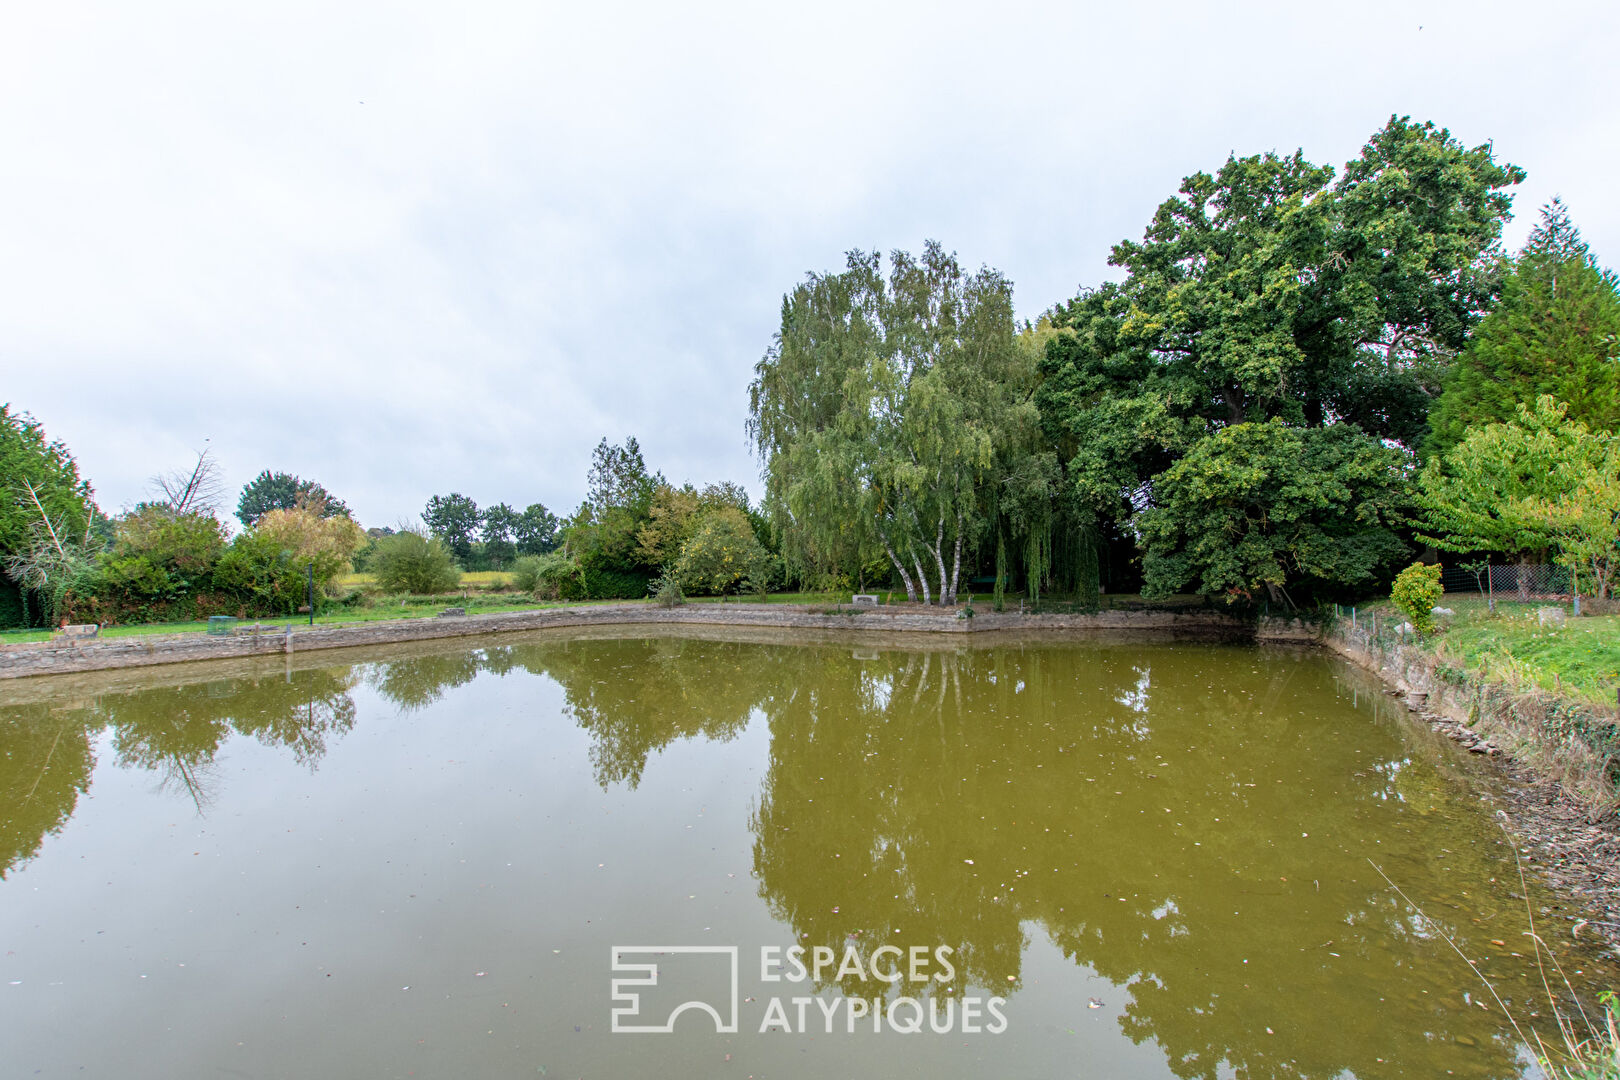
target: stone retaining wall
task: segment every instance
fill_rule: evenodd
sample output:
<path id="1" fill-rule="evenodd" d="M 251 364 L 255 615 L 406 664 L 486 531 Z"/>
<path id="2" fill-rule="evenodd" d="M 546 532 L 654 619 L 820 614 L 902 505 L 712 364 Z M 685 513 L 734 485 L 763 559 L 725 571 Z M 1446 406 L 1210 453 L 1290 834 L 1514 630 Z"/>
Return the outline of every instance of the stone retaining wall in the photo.
<path id="1" fill-rule="evenodd" d="M 1543 774 L 1561 781 L 1590 806 L 1604 805 L 1615 798 L 1616 763 L 1620 761 L 1620 727 L 1611 708 L 1576 702 L 1537 690 L 1516 690 L 1449 665 L 1418 645 L 1376 636 L 1367 625 L 1351 626 L 1341 621 L 1323 636 L 1323 644 L 1344 658 L 1376 674 L 1415 711 L 1442 718 L 1455 727 L 1448 733 L 1478 752 L 1494 752 L 1502 743 Z"/>
<path id="2" fill-rule="evenodd" d="M 313 651 L 552 628 L 624 625 L 708 625 L 814 629 L 886 634 L 901 633 L 958 634 L 1029 630 L 1082 631 L 1141 631 L 1203 637 L 1247 637 L 1256 635 L 1255 626 L 1212 612 L 1193 613 L 1108 611 L 1087 615 L 984 613 L 966 620 L 949 613 L 863 611 L 859 614 L 819 614 L 783 604 L 691 604 L 671 609 L 645 604 L 614 604 L 450 617 L 408 619 L 331 627 L 293 628 L 290 633 L 236 633 L 225 637 L 197 633 L 29 643 L 0 647 L 0 679 Z M 1295 640 L 1278 620 L 1277 636 L 1262 635 L 1267 640 Z"/>

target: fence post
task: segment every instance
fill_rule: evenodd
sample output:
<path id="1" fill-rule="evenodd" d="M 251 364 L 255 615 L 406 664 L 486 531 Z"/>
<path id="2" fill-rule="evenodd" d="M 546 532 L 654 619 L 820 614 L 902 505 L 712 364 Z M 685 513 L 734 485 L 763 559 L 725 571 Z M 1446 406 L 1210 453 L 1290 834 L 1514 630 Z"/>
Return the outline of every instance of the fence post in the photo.
<path id="1" fill-rule="evenodd" d="M 1356 629 L 1357 608 L 1354 604 L 1352 607 L 1352 629 Z"/>
<path id="2" fill-rule="evenodd" d="M 1487 558 L 1486 572 L 1488 597 L 1488 614 L 1494 614 L 1494 602 L 1493 571 Z"/>

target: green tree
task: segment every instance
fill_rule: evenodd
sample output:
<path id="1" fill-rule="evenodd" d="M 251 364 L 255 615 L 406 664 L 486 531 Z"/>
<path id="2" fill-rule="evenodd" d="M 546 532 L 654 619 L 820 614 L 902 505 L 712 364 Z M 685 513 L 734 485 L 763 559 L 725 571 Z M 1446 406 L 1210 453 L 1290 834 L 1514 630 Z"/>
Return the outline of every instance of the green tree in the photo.
<path id="1" fill-rule="evenodd" d="M 235 516 L 249 529 L 266 513 L 272 510 L 290 510 L 303 506 L 320 506 L 319 513 L 322 517 L 351 516 L 349 508 L 314 480 L 306 480 L 291 474 L 266 469 L 242 488 Z"/>
<path id="2" fill-rule="evenodd" d="M 378 586 L 383 592 L 425 594 L 429 595 L 451 591 L 459 584 L 460 574 L 450 550 L 441 539 L 412 530 L 405 530 L 376 539 L 370 564 Z"/>
<path id="3" fill-rule="evenodd" d="M 747 518 L 757 538 L 764 542 L 760 535 L 763 522 L 754 512 L 746 492 L 737 483 L 719 482 L 707 486 L 701 491 L 689 483 L 678 488 L 666 483 L 657 485 L 650 502 L 647 520 L 637 534 L 637 556 L 643 566 L 660 567 L 673 563 L 678 557 L 683 546 L 705 516 L 724 509 L 734 509 Z"/>
<path id="4" fill-rule="evenodd" d="M 738 509 L 728 506 L 709 512 L 703 516 L 682 548 L 674 569 L 681 588 L 688 592 L 724 594 L 737 591 L 746 583 L 754 584 L 757 592 L 763 580 L 769 577 L 769 555 L 758 541 L 746 516 Z"/>
<path id="5" fill-rule="evenodd" d="M 588 495 L 564 529 L 565 549 L 587 575 L 596 572 L 642 579 L 633 595 L 644 595 L 646 579 L 657 565 L 644 562 L 637 549 L 639 532 L 648 519 L 655 491 L 666 482 L 661 474 L 648 473 L 637 439 L 631 437 L 622 445 L 609 444 L 604 437 L 595 449 L 587 479 Z"/>
<path id="6" fill-rule="evenodd" d="M 306 603 L 308 585 L 313 581 L 317 602 L 329 593 L 337 577 L 350 569 L 352 556 L 366 544 L 366 535 L 348 515 L 324 516 L 319 502 L 290 509 L 275 509 L 260 515 L 254 527 L 235 538 L 221 556 L 212 574 L 215 587 L 235 592 L 268 614 L 290 613 Z"/>
<path id="7" fill-rule="evenodd" d="M 481 517 L 484 555 L 494 569 L 498 569 L 510 562 L 517 552 L 513 539 L 521 516 L 510 506 L 502 502 L 483 510 Z"/>
<path id="8" fill-rule="evenodd" d="M 1137 516 L 1147 556 L 1144 595 L 1169 595 L 1192 583 L 1200 594 L 1251 600 L 1258 593 L 1290 600 L 1288 586 L 1365 585 L 1407 552 L 1395 529 L 1405 505 L 1406 455 L 1369 439 L 1350 424 L 1302 430 L 1276 420 L 1229 426 L 1202 441 L 1155 479 L 1153 506 Z"/>
<path id="9" fill-rule="evenodd" d="M 637 556 L 644 564 L 661 567 L 674 561 L 695 527 L 699 514 L 699 493 L 690 483 L 678 488 L 664 483 L 656 489 L 650 502 L 648 520 L 637 533 Z"/>
<path id="10" fill-rule="evenodd" d="M 40 423 L 26 413 L 13 413 L 8 404 L 0 404 L 0 503 L 0 560 L 29 559 L 32 566 L 37 560 L 30 557 L 97 546 L 91 527 L 98 517 L 90 484 L 80 477 L 76 462 L 62 441 L 49 439 Z M 0 582 L 0 627 L 22 625 L 29 619 L 15 571 L 8 570 L 6 579 Z"/>
<path id="11" fill-rule="evenodd" d="M 1556 199 L 1542 210 L 1542 220 L 1513 266 L 1500 301 L 1484 319 L 1449 372 L 1433 414 L 1426 449 L 1429 456 L 1440 456 L 1462 439 L 1468 427 L 1511 420 L 1519 404 L 1547 393 L 1568 406 L 1569 416 L 1595 430 L 1620 430 L 1620 277 L 1597 264 L 1561 202 Z"/>
<path id="12" fill-rule="evenodd" d="M 472 498 L 456 493 L 445 496 L 432 496 L 424 509 L 423 521 L 430 533 L 442 541 L 457 559 L 465 559 L 472 554 L 472 545 L 477 538 L 481 524 L 479 508 Z"/>
<path id="13" fill-rule="evenodd" d="M 852 251 L 842 274 L 812 275 L 783 300 L 781 327 L 750 388 L 750 434 L 766 467 L 766 507 L 789 558 L 804 570 L 848 573 L 878 558 L 886 558 L 911 598 L 955 603 L 965 548 L 970 552 L 985 523 L 985 486 L 992 481 L 998 448 L 1018 399 L 1011 284 L 988 267 L 970 275 L 938 243 L 929 241 L 920 257 L 894 251 L 886 278 L 879 255 Z"/>
<path id="14" fill-rule="evenodd" d="M 519 516 L 513 530 L 517 553 L 524 555 L 536 555 L 548 553 L 557 546 L 558 519 L 542 504 L 536 503 L 528 506 Z"/>
<path id="15" fill-rule="evenodd" d="M 1300 447 L 1385 476 L 1388 443 L 1412 450 L 1421 438 L 1442 368 L 1499 290 L 1499 234 L 1511 204 L 1505 188 L 1523 178 L 1522 170 L 1494 161 L 1489 145 L 1466 149 L 1442 129 L 1394 117 L 1338 175 L 1295 154 L 1232 158 L 1215 174 L 1195 173 L 1158 210 L 1141 243 L 1119 243 L 1109 261 L 1127 270 L 1125 281 L 1088 292 L 1055 312 L 1035 400 L 1076 495 L 1100 517 L 1127 533 L 1143 531 L 1143 516 L 1158 509 L 1142 569 L 1155 589 L 1186 580 L 1234 597 L 1258 584 L 1282 591 L 1292 569 L 1324 586 L 1355 582 L 1371 563 L 1343 549 L 1327 560 L 1279 558 L 1275 572 L 1258 555 L 1238 560 L 1208 544 L 1193 544 L 1201 518 L 1224 518 L 1228 510 L 1215 500 L 1227 485 L 1193 483 L 1195 475 L 1240 477 L 1249 463 L 1213 457 L 1245 448 L 1263 433 L 1267 446 L 1282 446 L 1278 429 L 1343 430 L 1331 438 L 1305 437 Z M 1397 550 L 1397 539 L 1385 524 L 1386 499 L 1375 497 L 1374 526 L 1359 518 L 1361 499 L 1321 491 L 1308 523 L 1282 503 L 1252 503 L 1249 515 L 1327 536 L 1360 536 L 1365 552 Z M 1267 481 L 1252 494 L 1287 499 L 1310 479 L 1280 475 L 1290 464 L 1279 457 L 1266 462 Z M 1209 443 L 1220 431 L 1246 424 L 1265 425 L 1251 435 Z M 1165 485 L 1169 470 L 1198 448 L 1199 457 Z"/>
<path id="16" fill-rule="evenodd" d="M 1587 457 L 1585 470 L 1576 477 L 1573 491 L 1563 500 L 1536 499 L 1525 508 L 1526 515 L 1545 524 L 1575 568 L 1582 588 L 1601 599 L 1612 595 L 1620 565 L 1620 439 L 1610 437 L 1602 440 L 1604 448 Z"/>
<path id="17" fill-rule="evenodd" d="M 649 474 L 636 438 L 630 436 L 623 445 L 609 444 L 605 436 L 595 448 L 589 473 L 587 501 L 593 512 L 600 516 L 614 509 L 644 507 L 650 500 L 653 492 L 662 479 Z"/>
<path id="18" fill-rule="evenodd" d="M 1594 432 L 1568 415 L 1568 407 L 1543 394 L 1533 407 L 1521 404 L 1509 422 L 1468 428 L 1462 439 L 1424 469 L 1421 480 L 1422 539 L 1443 550 L 1459 552 L 1497 552 L 1528 562 L 1556 549 L 1585 570 L 1592 590 L 1604 597 L 1612 587 L 1620 537 L 1620 436 Z"/>
<path id="19" fill-rule="evenodd" d="M 1463 438 L 1437 460 L 1430 461 L 1421 474 L 1419 504 L 1423 512 L 1418 537 L 1442 550 L 1457 552 L 1495 552 L 1527 560 L 1557 545 L 1557 533 L 1547 516 L 1533 512 L 1538 505 L 1568 503 L 1584 477 L 1600 466 L 1606 448 L 1583 425 L 1568 418 L 1566 407 L 1544 394 L 1531 406 L 1521 404 L 1509 422 L 1488 424 L 1466 430 Z"/>

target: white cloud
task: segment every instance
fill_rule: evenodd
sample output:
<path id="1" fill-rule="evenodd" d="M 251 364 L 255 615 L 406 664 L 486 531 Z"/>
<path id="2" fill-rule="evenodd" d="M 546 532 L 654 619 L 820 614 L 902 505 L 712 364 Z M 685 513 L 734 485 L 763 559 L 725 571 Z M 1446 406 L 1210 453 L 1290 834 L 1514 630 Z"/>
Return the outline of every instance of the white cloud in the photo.
<path id="1" fill-rule="evenodd" d="M 1341 164 L 1394 111 L 1434 120 L 1530 169 L 1510 239 L 1521 238 L 1538 203 L 1561 192 L 1596 250 L 1620 261 L 1620 218 L 1605 190 L 1616 166 L 1614 16 L 1605 5 L 1542 5 L 1529 31 L 1521 9 L 1491 4 L 1383 4 L 1320 10 L 1291 5 L 830 5 L 800 6 L 278 5 L 272 9 L 61 3 L 15 11 L 0 42 L 0 297 L 0 398 L 32 412 L 72 447 L 109 508 L 137 499 L 146 479 L 210 437 L 236 486 L 267 465 L 318 478 L 377 524 L 416 514 L 429 494 L 458 489 L 480 500 L 573 506 L 595 440 L 638 434 L 652 464 L 676 479 L 755 478 L 742 433 L 747 381 L 776 324 L 781 294 L 806 271 L 836 268 L 846 248 L 915 248 L 928 236 L 1011 275 L 1029 316 L 1105 275 L 1108 245 L 1134 235 L 1183 175 L 1238 153 L 1302 147 L 1312 160 Z"/>

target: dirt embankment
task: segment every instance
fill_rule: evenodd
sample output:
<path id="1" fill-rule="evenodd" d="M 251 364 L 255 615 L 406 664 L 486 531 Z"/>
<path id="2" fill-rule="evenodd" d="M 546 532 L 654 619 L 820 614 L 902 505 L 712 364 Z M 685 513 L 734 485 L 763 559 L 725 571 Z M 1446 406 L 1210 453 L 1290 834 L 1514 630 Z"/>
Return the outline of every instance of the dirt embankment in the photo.
<path id="1" fill-rule="evenodd" d="M 1616 786 L 1616 763 L 1620 758 L 1620 726 L 1613 710 L 1538 693 L 1523 693 L 1446 665 L 1413 643 L 1390 644 L 1342 621 L 1323 632 L 1322 643 L 1351 662 L 1374 673 L 1419 716 L 1470 751 L 1491 758 L 1505 782 L 1500 787 L 1501 817 L 1520 841 L 1526 856 L 1553 885 L 1576 899 L 1590 913 L 1571 929 L 1577 936 L 1598 935 L 1620 952 L 1620 796 Z"/>

